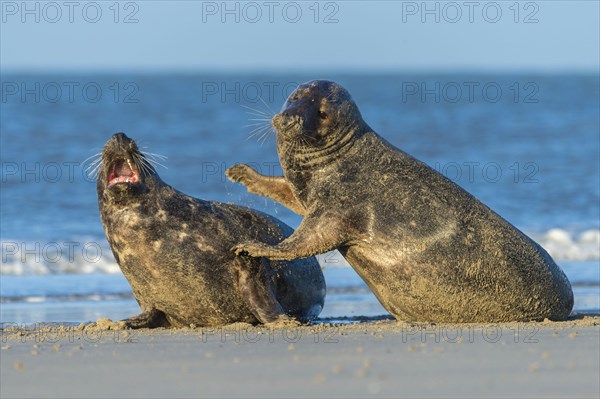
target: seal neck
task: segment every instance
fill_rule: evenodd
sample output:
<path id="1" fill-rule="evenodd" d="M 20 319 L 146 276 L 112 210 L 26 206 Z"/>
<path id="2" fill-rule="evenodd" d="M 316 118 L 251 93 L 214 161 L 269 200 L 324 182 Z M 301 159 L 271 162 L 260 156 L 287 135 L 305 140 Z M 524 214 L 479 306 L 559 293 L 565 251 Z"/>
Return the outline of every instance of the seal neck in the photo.
<path id="1" fill-rule="evenodd" d="M 371 130 L 365 123 L 361 123 L 346 128 L 343 133 L 334 141 L 321 146 L 314 146 L 306 143 L 299 139 L 289 139 L 277 134 L 277 147 L 280 160 L 284 173 L 287 177 L 287 172 L 310 172 L 320 169 L 327 165 L 338 161 L 351 151 L 357 139 Z"/>
<path id="2" fill-rule="evenodd" d="M 162 181 L 157 174 L 145 176 L 139 184 L 128 186 L 107 187 L 105 182 L 98 181 L 97 186 L 99 205 L 100 209 L 112 209 L 112 210 L 130 207 L 130 206 L 140 204 L 153 198 L 159 195 L 161 190 L 168 185 Z"/>

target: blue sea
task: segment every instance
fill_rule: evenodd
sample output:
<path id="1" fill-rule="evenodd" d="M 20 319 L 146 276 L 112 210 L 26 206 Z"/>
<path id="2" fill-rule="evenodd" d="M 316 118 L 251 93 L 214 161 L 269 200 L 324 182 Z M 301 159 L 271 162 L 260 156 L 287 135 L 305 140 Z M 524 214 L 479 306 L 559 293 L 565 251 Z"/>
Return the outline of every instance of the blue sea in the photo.
<path id="1" fill-rule="evenodd" d="M 164 180 L 181 191 L 203 199 L 239 203 L 274 215 L 296 228 L 302 219 L 271 200 L 248 194 L 242 186 L 228 182 L 222 172 L 237 162 L 251 163 L 264 173 L 280 174 L 274 139 L 264 127 L 298 83 L 317 78 L 335 79 L 350 91 L 369 125 L 394 145 L 417 157 L 465 188 L 545 247 L 566 272 L 575 290 L 575 311 L 600 313 L 600 84 L 598 74 L 480 74 L 467 72 L 450 74 L 403 73 L 382 75 L 336 74 L 225 75 L 213 74 L 94 74 L 32 75 L 2 74 L 0 95 L 1 171 L 0 210 L 0 323 L 84 322 L 103 317 L 121 320 L 140 311 L 127 283 L 109 250 L 99 218 L 95 182 L 84 171 L 114 132 L 124 131 L 147 151 L 167 156 L 159 172 Z M 340 320 L 387 314 L 370 291 L 338 253 L 319 255 L 327 279 L 328 295 L 322 317 Z"/>

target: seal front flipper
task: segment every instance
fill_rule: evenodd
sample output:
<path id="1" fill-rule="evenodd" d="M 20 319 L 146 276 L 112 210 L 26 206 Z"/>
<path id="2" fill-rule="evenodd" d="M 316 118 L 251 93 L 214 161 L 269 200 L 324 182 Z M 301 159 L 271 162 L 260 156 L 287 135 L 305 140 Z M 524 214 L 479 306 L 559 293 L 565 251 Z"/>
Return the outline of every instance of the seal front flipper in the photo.
<path id="1" fill-rule="evenodd" d="M 164 313 L 154 308 L 144 311 L 140 314 L 129 318 L 124 320 L 126 326 L 133 329 L 144 328 L 169 327 L 170 325 Z"/>
<path id="2" fill-rule="evenodd" d="M 270 284 L 268 259 L 258 259 L 238 256 L 235 262 L 238 273 L 238 284 L 241 295 L 258 321 L 263 324 L 291 319 L 285 313 L 281 305 L 276 298 L 273 289 Z"/>
<path id="3" fill-rule="evenodd" d="M 244 164 L 237 164 L 224 171 L 229 180 L 245 185 L 250 193 L 256 194 L 268 197 L 280 203 L 299 215 L 304 216 L 306 212 L 305 208 L 298 200 L 293 193 L 289 184 L 283 176 L 266 176 L 257 172 L 249 166 Z"/>
<path id="4" fill-rule="evenodd" d="M 290 236 L 278 244 L 273 246 L 263 243 L 255 241 L 250 241 L 239 244 L 233 248 L 237 254 L 245 253 L 255 257 L 266 257 L 273 260 L 290 260 L 318 255 L 348 244 L 351 238 L 349 229 L 343 227 L 343 223 L 334 220 L 318 217 L 307 216 L 302 222 L 296 231 Z M 322 220 L 327 221 L 325 225 Z"/>

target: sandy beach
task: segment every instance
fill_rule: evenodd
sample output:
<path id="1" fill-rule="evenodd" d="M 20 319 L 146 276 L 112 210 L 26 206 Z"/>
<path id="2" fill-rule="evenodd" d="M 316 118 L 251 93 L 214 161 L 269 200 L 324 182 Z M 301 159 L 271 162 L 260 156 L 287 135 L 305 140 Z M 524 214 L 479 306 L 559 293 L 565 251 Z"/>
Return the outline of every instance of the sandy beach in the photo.
<path id="1" fill-rule="evenodd" d="M 1 394 L 2 398 L 23 397 L 76 397 L 85 398 L 116 397 L 480 397 L 598 397 L 600 393 L 600 315 L 578 315 L 565 322 L 519 323 L 476 325 L 408 324 L 385 318 L 373 318 L 347 324 L 330 324 L 325 320 L 310 326 L 254 326 L 238 324 L 217 328 L 191 328 L 171 330 L 119 330 L 118 324 L 103 320 L 87 325 L 72 326 L 56 324 L 30 327 L 6 326 L 2 332 L 1 369 Z"/>

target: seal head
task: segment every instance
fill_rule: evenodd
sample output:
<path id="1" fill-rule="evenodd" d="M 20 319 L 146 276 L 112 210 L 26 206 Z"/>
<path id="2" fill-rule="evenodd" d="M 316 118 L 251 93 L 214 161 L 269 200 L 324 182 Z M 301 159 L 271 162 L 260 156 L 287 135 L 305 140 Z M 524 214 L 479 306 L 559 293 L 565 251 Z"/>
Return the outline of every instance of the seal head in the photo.
<path id="1" fill-rule="evenodd" d="M 306 167 L 312 165 L 317 166 L 328 160 L 332 154 L 344 152 L 350 148 L 352 141 L 364 133 L 371 130 L 362 118 L 358 108 L 348 92 L 342 87 L 334 82 L 328 81 L 316 80 L 301 85 L 288 97 L 280 112 L 272 118 L 272 124 L 277 133 L 277 141 L 279 153 L 285 155 L 282 160 L 296 161 Z"/>
<path id="2" fill-rule="evenodd" d="M 105 144 L 102 155 L 103 160 L 97 177 L 97 189 L 99 198 L 114 206 L 122 207 L 139 200 L 145 194 L 163 184 L 154 167 L 140 151 L 136 143 L 123 133 L 117 133 Z"/>

